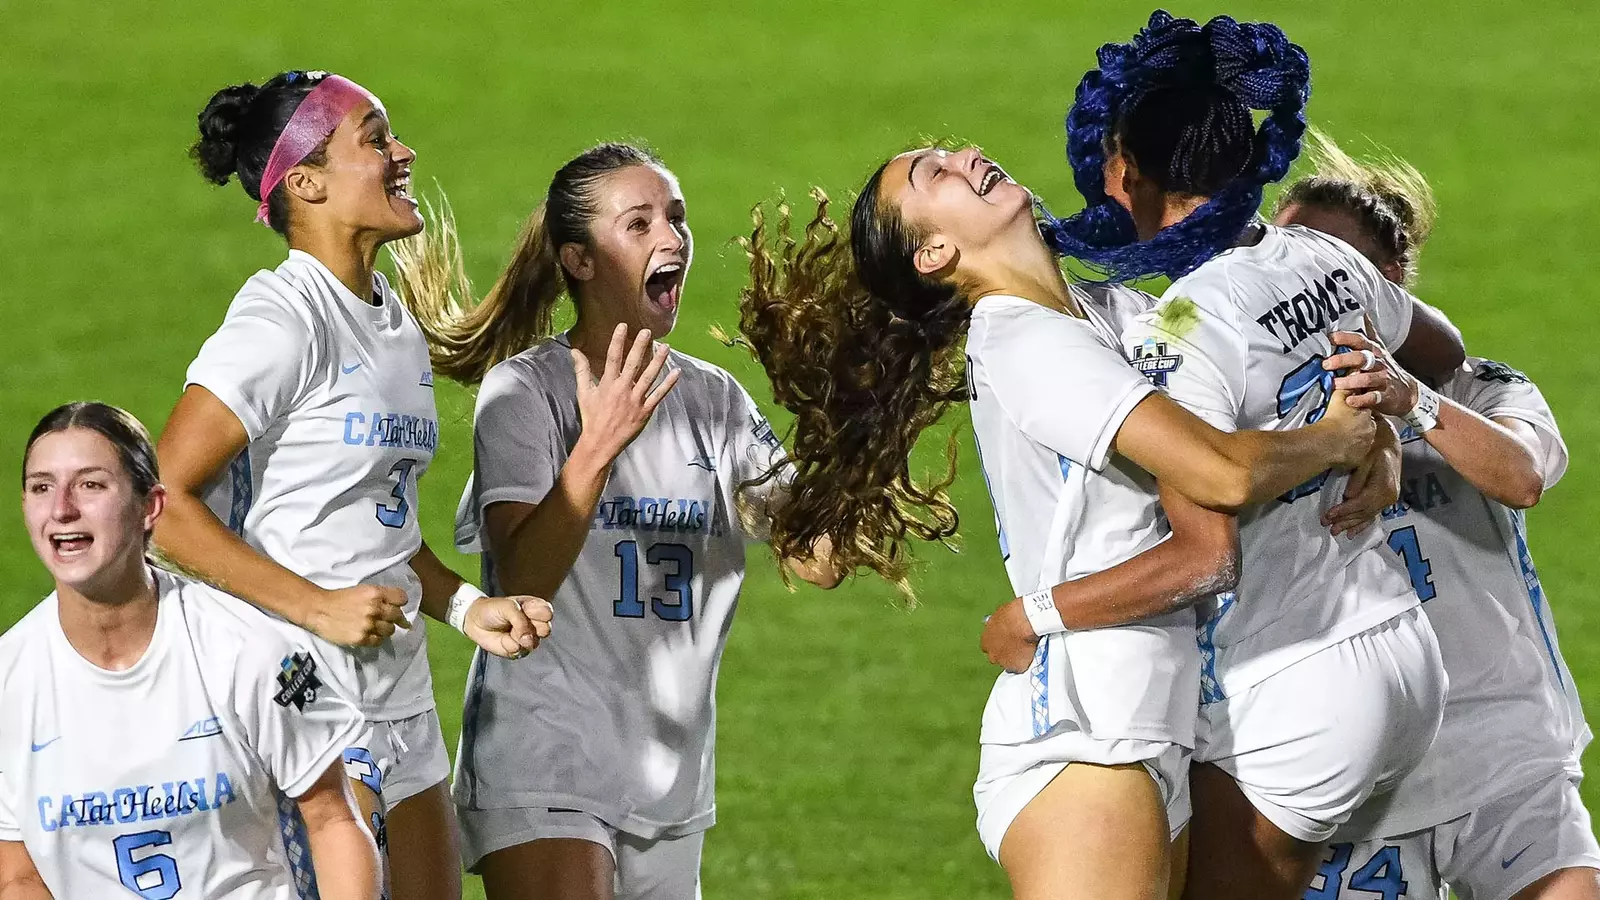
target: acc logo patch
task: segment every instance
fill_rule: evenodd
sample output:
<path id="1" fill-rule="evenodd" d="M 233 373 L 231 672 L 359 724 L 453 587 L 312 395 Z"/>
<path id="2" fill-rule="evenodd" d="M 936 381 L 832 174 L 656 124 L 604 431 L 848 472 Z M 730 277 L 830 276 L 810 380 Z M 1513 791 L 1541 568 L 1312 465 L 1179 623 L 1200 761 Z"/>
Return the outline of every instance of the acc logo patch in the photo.
<path id="1" fill-rule="evenodd" d="M 308 652 L 296 652 L 282 659 L 277 680 L 279 688 L 273 700 L 281 706 L 287 707 L 292 704 L 299 710 L 303 710 L 306 704 L 314 702 L 322 683 L 315 675 L 316 663 Z"/>
<path id="2" fill-rule="evenodd" d="M 1168 344 L 1147 337 L 1142 344 L 1134 349 L 1132 362 L 1134 367 L 1153 384 L 1158 387 L 1167 387 L 1169 375 L 1181 367 L 1183 359 L 1180 353 L 1168 353 Z"/>
<path id="3" fill-rule="evenodd" d="M 1487 381 L 1496 381 L 1504 384 L 1521 383 L 1528 383 L 1529 379 L 1524 373 L 1500 362 L 1485 360 L 1478 365 L 1474 373 L 1477 379 Z"/>

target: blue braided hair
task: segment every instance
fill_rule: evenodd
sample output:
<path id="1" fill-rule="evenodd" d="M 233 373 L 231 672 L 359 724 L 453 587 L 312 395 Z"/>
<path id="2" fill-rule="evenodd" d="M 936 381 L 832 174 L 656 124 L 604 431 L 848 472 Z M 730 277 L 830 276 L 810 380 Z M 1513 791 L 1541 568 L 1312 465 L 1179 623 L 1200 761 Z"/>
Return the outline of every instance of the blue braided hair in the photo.
<path id="1" fill-rule="evenodd" d="M 1283 179 L 1300 150 L 1311 83 L 1307 53 L 1271 23 L 1241 23 L 1222 15 L 1201 25 L 1158 9 L 1128 44 L 1104 44 L 1097 53 L 1098 67 L 1084 74 L 1066 118 L 1068 158 L 1087 208 L 1067 218 L 1056 218 L 1041 207 L 1040 231 L 1055 253 L 1083 260 L 1102 280 L 1121 281 L 1157 275 L 1179 278 L 1234 244 L 1259 210 L 1265 185 Z M 1139 242 L 1131 214 L 1104 191 L 1104 169 L 1110 149 L 1127 153 L 1163 191 L 1207 196 L 1209 200 L 1179 223 L 1166 227 L 1149 240 Z M 1269 112 L 1257 131 L 1250 110 Z"/>

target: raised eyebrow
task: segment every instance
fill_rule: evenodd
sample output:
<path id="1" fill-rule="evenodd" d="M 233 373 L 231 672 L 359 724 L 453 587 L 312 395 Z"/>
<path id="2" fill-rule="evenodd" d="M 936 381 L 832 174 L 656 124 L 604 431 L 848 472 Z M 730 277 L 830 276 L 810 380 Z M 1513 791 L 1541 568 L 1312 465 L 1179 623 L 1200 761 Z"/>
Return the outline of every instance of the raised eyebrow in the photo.
<path id="1" fill-rule="evenodd" d="M 653 205 L 649 203 L 637 204 L 627 208 L 620 212 L 616 218 L 619 219 L 632 213 L 640 211 L 649 211 L 653 210 Z"/>

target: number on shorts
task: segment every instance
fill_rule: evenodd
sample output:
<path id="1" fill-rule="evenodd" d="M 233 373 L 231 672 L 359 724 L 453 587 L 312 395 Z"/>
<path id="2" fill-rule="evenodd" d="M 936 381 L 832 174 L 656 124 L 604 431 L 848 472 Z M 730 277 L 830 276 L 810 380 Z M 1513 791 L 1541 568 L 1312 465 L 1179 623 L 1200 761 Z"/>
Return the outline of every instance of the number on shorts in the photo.
<path id="1" fill-rule="evenodd" d="M 133 859 L 133 852 L 150 846 L 164 846 L 171 843 L 170 832 L 153 830 L 122 835 L 113 840 L 119 877 L 122 885 L 146 900 L 169 900 L 181 891 L 181 881 L 174 858 L 164 854 L 151 854 L 137 860 Z"/>
<path id="2" fill-rule="evenodd" d="M 1354 847 L 1353 843 L 1336 843 L 1328 846 L 1329 856 L 1323 862 L 1313 882 L 1304 895 L 1304 900 L 1356 900 L 1356 892 L 1361 892 L 1363 897 L 1376 894 L 1386 900 L 1399 900 L 1404 897 L 1409 885 L 1403 878 L 1399 847 L 1386 844 L 1351 875 L 1348 891 L 1341 891 L 1344 875 L 1350 865 Z"/>
<path id="3" fill-rule="evenodd" d="M 1332 398 L 1335 373 L 1323 370 L 1322 365 L 1325 357 L 1319 354 L 1312 357 L 1284 377 L 1277 396 L 1277 414 L 1281 419 L 1297 406 L 1305 394 L 1315 389 L 1321 392 L 1322 400 L 1307 417 L 1305 424 L 1313 424 L 1323 417 Z M 1279 497 L 1281 501 L 1290 503 L 1320 491 L 1328 478 L 1328 473 L 1324 472 Z"/>
<path id="4" fill-rule="evenodd" d="M 682 544 L 665 542 L 651 545 L 645 553 L 645 561 L 652 566 L 672 565 L 672 569 L 664 573 L 664 586 L 673 596 L 666 598 L 651 596 L 650 608 L 656 617 L 666 621 L 689 621 L 693 614 L 693 594 L 692 583 L 694 562 L 692 549 Z M 637 541 L 625 540 L 615 544 L 614 555 L 620 560 L 619 597 L 614 603 L 614 615 L 618 617 L 644 618 L 645 606 L 639 595 L 639 564 Z"/>
<path id="5" fill-rule="evenodd" d="M 1413 587 L 1420 600 L 1426 602 L 1436 596 L 1436 589 L 1431 579 L 1431 564 L 1428 558 L 1422 556 L 1415 526 L 1408 526 L 1396 530 L 1389 535 L 1387 543 L 1403 560 Z"/>

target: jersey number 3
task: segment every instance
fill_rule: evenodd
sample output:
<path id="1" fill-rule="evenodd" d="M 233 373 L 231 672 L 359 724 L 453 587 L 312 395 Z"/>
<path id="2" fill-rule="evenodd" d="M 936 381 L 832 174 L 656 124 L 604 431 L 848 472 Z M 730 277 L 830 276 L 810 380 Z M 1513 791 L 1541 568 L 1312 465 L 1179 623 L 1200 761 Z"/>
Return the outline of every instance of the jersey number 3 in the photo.
<path id="1" fill-rule="evenodd" d="M 168 900 L 178 894 L 182 887 L 175 860 L 166 854 L 153 853 L 137 860 L 133 859 L 133 852 L 147 847 L 171 844 L 171 832 L 154 830 L 122 835 L 113 840 L 120 883 L 145 900 Z"/>
<path id="2" fill-rule="evenodd" d="M 664 587 L 675 596 L 670 599 L 651 596 L 650 607 L 655 616 L 666 621 L 689 621 L 693 612 L 693 552 L 689 547 L 676 543 L 655 543 L 645 553 L 645 561 L 652 566 L 672 566 L 671 571 L 664 572 Z M 625 540 L 615 544 L 614 553 L 620 560 L 620 594 L 614 605 L 614 616 L 643 619 L 645 613 L 644 603 L 639 596 L 639 564 L 637 541 Z"/>
<path id="3" fill-rule="evenodd" d="M 1286 416 L 1298 405 L 1305 394 L 1314 389 L 1320 390 L 1322 400 L 1308 415 L 1304 424 L 1313 424 L 1322 418 L 1332 397 L 1335 373 L 1322 369 L 1323 355 L 1315 355 L 1283 377 L 1277 397 L 1277 413 L 1280 419 Z M 1288 503 L 1316 493 L 1321 490 L 1328 478 L 1328 472 L 1323 472 L 1307 482 L 1280 496 L 1278 500 Z"/>
<path id="4" fill-rule="evenodd" d="M 382 525 L 392 528 L 400 528 L 405 525 L 409 512 L 409 506 L 406 496 L 406 489 L 413 467 L 417 464 L 417 459 L 401 459 L 391 468 L 389 475 L 395 482 L 390 495 L 395 499 L 393 505 L 382 503 L 376 504 L 376 517 Z"/>

